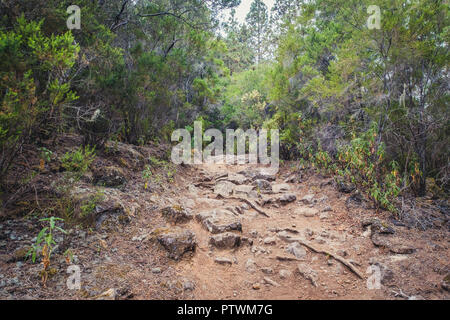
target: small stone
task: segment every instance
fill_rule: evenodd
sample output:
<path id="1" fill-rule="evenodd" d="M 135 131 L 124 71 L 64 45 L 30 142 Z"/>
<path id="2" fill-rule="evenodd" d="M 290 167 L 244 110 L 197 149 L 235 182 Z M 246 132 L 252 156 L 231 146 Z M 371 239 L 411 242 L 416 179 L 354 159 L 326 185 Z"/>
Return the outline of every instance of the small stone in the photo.
<path id="1" fill-rule="evenodd" d="M 228 264 L 231 265 L 233 264 L 232 260 L 228 259 L 230 258 L 220 257 L 216 257 L 214 261 L 219 264 L 224 265 Z"/>
<path id="2" fill-rule="evenodd" d="M 322 220 L 328 219 L 329 218 L 329 214 L 325 212 L 321 212 L 323 213 L 320 213 L 319 218 Z"/>
<path id="3" fill-rule="evenodd" d="M 238 247 L 241 245 L 241 238 L 239 235 L 232 233 L 225 233 L 216 235 L 210 237 L 210 239 L 209 243 L 214 246 L 221 249 L 228 248 L 230 249 Z"/>
<path id="4" fill-rule="evenodd" d="M 261 288 L 261 287 L 259 283 L 254 283 L 252 287 L 254 290 L 260 290 Z"/>
<path id="5" fill-rule="evenodd" d="M 292 273 L 291 271 L 282 269 L 282 270 L 279 271 L 279 275 L 281 279 L 286 279 L 290 277 L 291 277 Z"/>
<path id="6" fill-rule="evenodd" d="M 251 273 L 255 273 L 256 271 L 257 266 L 256 265 L 255 261 L 251 260 L 253 259 L 248 259 L 246 263 L 246 268 L 247 272 Z"/>
<path id="7" fill-rule="evenodd" d="M 267 245 L 272 245 L 276 244 L 276 238 L 274 237 L 268 237 L 264 239 L 264 244 Z"/>
<path id="8" fill-rule="evenodd" d="M 272 191 L 272 186 L 269 181 L 261 179 L 258 179 L 254 181 L 253 185 L 258 189 L 261 191 Z"/>
<path id="9" fill-rule="evenodd" d="M 317 283 L 318 277 L 316 272 L 312 269 L 305 263 L 299 263 L 297 269 L 302 276 L 306 279 L 310 281 L 313 285 L 313 286 L 317 287 Z"/>
<path id="10" fill-rule="evenodd" d="M 159 231 L 156 237 L 158 241 L 169 253 L 169 257 L 175 260 L 179 260 L 184 254 L 190 251 L 194 252 L 197 244 L 195 235 L 192 231 L 178 228 L 170 229 L 165 228 Z"/>
<path id="11" fill-rule="evenodd" d="M 164 217 L 170 222 L 175 224 L 180 223 L 185 223 L 189 221 L 193 218 L 193 214 L 188 210 L 179 205 L 175 205 L 173 206 L 167 207 L 161 210 L 161 213 L 163 217 Z"/>
<path id="12" fill-rule="evenodd" d="M 193 291 L 195 288 L 195 282 L 194 282 L 190 280 L 185 280 L 183 283 L 183 289 L 186 291 Z"/>
<path id="13" fill-rule="evenodd" d="M 151 272 L 155 274 L 160 274 L 161 272 L 161 268 L 153 268 L 152 267 Z"/>
<path id="14" fill-rule="evenodd" d="M 296 210 L 296 214 L 301 215 L 305 217 L 313 217 L 317 215 L 318 214 L 318 210 L 314 208 L 302 207 L 301 207 Z"/>
<path id="15" fill-rule="evenodd" d="M 305 195 L 302 199 L 299 200 L 302 202 L 306 204 L 311 204 L 313 203 L 314 195 L 315 194 L 309 194 Z"/>
<path id="16" fill-rule="evenodd" d="M 283 204 L 287 204 L 293 202 L 297 199 L 295 195 L 291 194 L 286 194 L 284 195 L 279 198 L 279 201 Z"/>
<path id="17" fill-rule="evenodd" d="M 301 259 L 305 257 L 306 255 L 307 254 L 305 249 L 297 242 L 292 242 L 294 243 L 289 244 L 287 248 L 286 249 L 287 252 L 290 253 L 296 257 L 296 258 Z"/>
<path id="18" fill-rule="evenodd" d="M 273 274 L 273 269 L 269 267 L 264 267 L 266 268 L 262 268 L 261 271 L 266 274 Z"/>
<path id="19" fill-rule="evenodd" d="M 276 184 L 272 186 L 272 189 L 274 193 L 286 192 L 291 190 L 291 188 L 289 184 L 284 183 L 282 184 Z"/>

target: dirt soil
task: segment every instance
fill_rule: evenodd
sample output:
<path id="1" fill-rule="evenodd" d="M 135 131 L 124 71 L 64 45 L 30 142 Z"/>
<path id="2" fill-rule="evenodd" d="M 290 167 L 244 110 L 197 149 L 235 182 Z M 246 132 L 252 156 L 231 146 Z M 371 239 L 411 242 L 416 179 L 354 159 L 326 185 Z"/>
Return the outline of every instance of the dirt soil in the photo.
<path id="1" fill-rule="evenodd" d="M 387 212 L 376 212 L 360 193 L 341 193 L 332 178 L 306 170 L 298 170 L 293 163 L 285 163 L 276 175 L 265 174 L 267 168 L 251 165 L 218 165 L 212 164 L 178 167 L 173 181 L 145 188 L 141 169 L 124 168 L 128 182 L 119 188 L 101 187 L 111 203 L 123 209 L 128 219 L 111 220 L 111 228 L 88 228 L 74 225 L 65 227 L 69 234 L 56 237 L 58 247 L 52 258 L 51 267 L 55 270 L 43 287 L 40 277 L 42 264 L 23 259 L 24 252 L 42 227 L 36 215 L 30 214 L 19 216 L 5 214 L 0 222 L 0 299 L 295 299 L 449 299 L 448 285 L 450 266 L 448 212 L 434 212 L 445 222 L 422 230 L 395 219 Z M 78 265 L 81 271 L 81 289 L 69 290 L 66 283 L 70 275 L 66 271 L 70 265 Z M 164 208 L 172 208 L 175 215 L 188 214 L 184 221 L 168 220 L 162 213 Z M 88 178 L 73 188 L 87 193 L 94 187 Z M 96 165 L 117 165 L 105 155 Z M 67 261 L 63 254 L 66 248 L 73 252 L 73 261 Z M 48 184 L 60 174 L 47 173 Z M 188 229 L 196 236 L 190 240 L 184 235 Z M 97 226 L 108 220 L 107 216 L 97 221 Z M 206 219 L 199 214 L 212 215 Z M 225 234 L 232 240 L 223 240 Z"/>

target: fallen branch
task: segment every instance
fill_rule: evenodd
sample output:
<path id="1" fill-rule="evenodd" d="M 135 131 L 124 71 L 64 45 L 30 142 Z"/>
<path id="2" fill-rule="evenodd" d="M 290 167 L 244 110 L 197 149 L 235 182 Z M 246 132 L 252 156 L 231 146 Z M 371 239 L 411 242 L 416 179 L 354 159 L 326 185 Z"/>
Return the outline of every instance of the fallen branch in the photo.
<path id="1" fill-rule="evenodd" d="M 321 253 L 330 256 L 336 260 L 340 262 L 348 268 L 354 273 L 361 279 L 364 279 L 364 276 L 347 260 L 331 252 L 317 248 L 303 240 L 299 238 L 294 241 L 298 242 L 304 246 L 317 253 Z"/>
<path id="2" fill-rule="evenodd" d="M 260 208 L 254 203 L 248 199 L 234 196 L 235 197 L 224 197 L 224 199 L 232 200 L 236 200 L 241 201 L 246 203 L 256 211 L 261 214 L 265 216 L 266 217 L 270 218 L 270 217 L 265 211 Z"/>

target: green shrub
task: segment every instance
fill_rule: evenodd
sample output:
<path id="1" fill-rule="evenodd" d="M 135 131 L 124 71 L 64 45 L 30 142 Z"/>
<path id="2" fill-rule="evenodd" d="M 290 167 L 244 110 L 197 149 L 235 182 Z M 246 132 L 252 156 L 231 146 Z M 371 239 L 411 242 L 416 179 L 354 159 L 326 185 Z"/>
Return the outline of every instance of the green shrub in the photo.
<path id="1" fill-rule="evenodd" d="M 68 172 L 75 173 L 75 176 L 80 177 L 86 172 L 91 164 L 95 158 L 95 147 L 90 148 L 88 145 L 84 148 L 81 147 L 76 150 L 72 152 L 68 152 L 63 156 L 61 160 L 63 168 L 65 168 Z"/>
<path id="2" fill-rule="evenodd" d="M 396 162 L 386 163 L 385 158 L 385 144 L 382 142 L 378 142 L 377 124 L 373 123 L 369 129 L 359 137 L 354 136 L 349 145 L 341 147 L 338 151 L 338 166 L 337 173 L 341 176 L 351 181 L 365 191 L 373 201 L 377 210 L 382 207 L 394 212 L 396 211 L 393 201 L 400 193 L 400 179 L 398 171 L 398 166 Z"/>
<path id="3" fill-rule="evenodd" d="M 77 99 L 76 95 L 71 91 L 68 83 L 64 81 L 64 76 L 74 64 L 79 51 L 79 46 L 74 44 L 74 39 L 70 32 L 60 35 L 48 37 L 41 32 L 42 22 L 27 21 L 22 15 L 17 21 L 12 30 L 0 30 L 0 151 L 0 180 L 3 179 L 20 149 L 32 136 L 45 131 L 50 132 L 49 128 L 59 124 L 64 106 Z"/>

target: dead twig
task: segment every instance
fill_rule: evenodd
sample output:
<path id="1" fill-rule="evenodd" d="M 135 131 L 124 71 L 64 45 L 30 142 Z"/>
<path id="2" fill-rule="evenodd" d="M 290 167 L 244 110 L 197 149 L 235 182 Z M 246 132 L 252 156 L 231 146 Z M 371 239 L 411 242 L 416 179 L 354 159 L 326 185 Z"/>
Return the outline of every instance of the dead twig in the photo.
<path id="1" fill-rule="evenodd" d="M 364 276 L 347 260 L 339 256 L 338 255 L 328 251 L 320 249 L 312 245 L 301 239 L 294 239 L 302 245 L 317 253 L 321 253 L 331 257 L 340 262 L 348 268 L 361 279 L 364 279 Z"/>
<path id="2" fill-rule="evenodd" d="M 235 197 L 224 197 L 224 199 L 232 200 L 236 200 L 241 201 L 246 203 L 256 211 L 266 217 L 270 218 L 270 214 L 269 216 L 265 211 L 260 208 L 254 203 L 251 200 L 244 198 L 233 196 Z"/>

